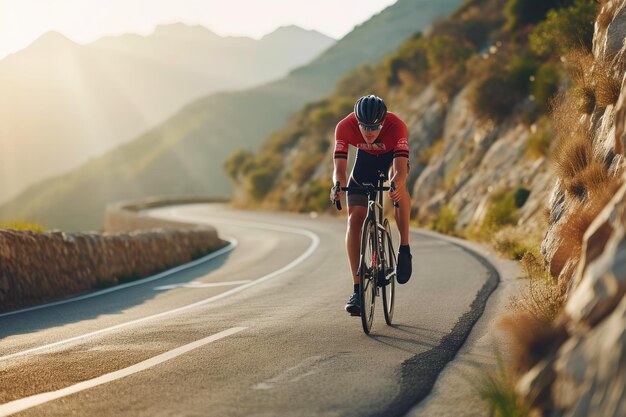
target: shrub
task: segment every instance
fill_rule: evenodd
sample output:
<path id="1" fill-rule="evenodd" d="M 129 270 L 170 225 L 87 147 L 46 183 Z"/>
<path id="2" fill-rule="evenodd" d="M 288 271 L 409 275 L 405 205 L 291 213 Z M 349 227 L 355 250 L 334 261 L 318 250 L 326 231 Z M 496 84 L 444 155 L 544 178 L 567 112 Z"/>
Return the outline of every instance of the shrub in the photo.
<path id="1" fill-rule="evenodd" d="M 528 139 L 526 150 L 526 155 L 532 158 L 544 157 L 548 155 L 555 134 L 549 119 L 545 117 L 541 118 L 534 124 Z"/>
<path id="2" fill-rule="evenodd" d="M 236 180 L 238 179 L 240 173 L 243 174 L 247 173 L 253 162 L 254 157 L 253 153 L 247 150 L 243 149 L 238 149 L 231 154 L 227 159 L 224 164 L 224 169 L 231 179 Z"/>
<path id="3" fill-rule="evenodd" d="M 513 307 L 519 312 L 524 314 L 528 314 L 536 320 L 546 323 L 553 322 L 562 310 L 565 300 L 564 293 L 557 285 L 538 250 L 534 249 L 524 254 L 520 262 L 529 280 L 527 289 L 522 293 L 521 297 L 513 297 L 512 302 Z"/>
<path id="4" fill-rule="evenodd" d="M 599 108 L 604 108 L 610 105 L 614 105 L 618 101 L 621 90 L 621 83 L 614 73 L 610 62 L 599 61 L 597 59 L 593 68 L 593 78 L 595 82 L 594 89 L 596 103 Z"/>
<path id="5" fill-rule="evenodd" d="M 448 100 L 452 97 L 461 89 L 465 82 L 466 62 L 473 54 L 472 46 L 466 41 L 455 39 L 447 35 L 430 37 L 426 43 L 427 51 L 427 58 L 430 77 L 441 96 L 444 102 Z"/>
<path id="6" fill-rule="evenodd" d="M 311 182 L 308 189 L 306 200 L 306 208 L 313 211 L 322 212 L 326 211 L 330 206 L 329 194 L 332 183 L 332 178 L 325 178 L 327 179 L 322 179 Z"/>
<path id="7" fill-rule="evenodd" d="M 440 208 L 435 218 L 430 225 L 431 229 L 444 234 L 452 234 L 455 230 L 456 225 L 457 221 L 457 214 L 456 210 L 452 207 L 447 205 L 440 206 Z"/>
<path id="8" fill-rule="evenodd" d="M 486 43 L 490 29 L 490 23 L 484 20 L 477 18 L 471 18 L 467 19 L 445 19 L 435 22 L 430 33 L 430 37 L 445 36 L 465 42 L 469 44 L 476 50 L 480 48 Z"/>
<path id="9" fill-rule="evenodd" d="M 519 260 L 534 247 L 537 246 L 537 242 L 530 240 L 527 233 L 512 226 L 506 226 L 493 234 L 491 238 L 491 243 L 494 249 L 501 254 L 511 259 Z"/>
<path id="10" fill-rule="evenodd" d="M 473 112 L 480 118 L 484 120 L 492 120 L 496 122 L 502 121 L 507 116 L 508 116 L 521 97 L 510 80 L 502 76 L 494 76 L 484 79 L 475 81 L 469 93 L 469 101 Z"/>
<path id="11" fill-rule="evenodd" d="M 499 357 L 496 371 L 487 373 L 480 380 L 477 385 L 478 396 L 486 403 L 490 410 L 490 416 L 495 417 L 526 417 L 530 415 L 530 406 L 525 403 L 523 399 L 518 396 L 515 389 L 515 378 L 506 370 L 505 366 Z"/>
<path id="12" fill-rule="evenodd" d="M 561 76 L 559 68 L 555 65 L 550 63 L 545 63 L 538 68 L 533 82 L 532 82 L 530 90 L 535 102 L 543 112 L 547 111 L 553 97 L 558 90 L 560 82 Z"/>
<path id="13" fill-rule="evenodd" d="M 487 209 L 483 223 L 487 228 L 487 229 L 495 231 L 506 225 L 513 225 L 517 222 L 518 216 L 518 208 L 516 204 L 516 196 L 517 190 L 513 189 L 503 189 L 493 193 L 490 197 Z"/>
<path id="14" fill-rule="evenodd" d="M 522 26 L 539 22 L 545 18 L 547 12 L 551 9 L 559 7 L 566 2 L 562 0 L 543 0 L 539 1 L 533 0 L 508 0 L 505 6 L 504 11 L 508 28 L 511 29 Z"/>
<path id="15" fill-rule="evenodd" d="M 254 199 L 261 200 L 271 189 L 281 170 L 282 164 L 282 158 L 279 156 L 273 155 L 275 156 L 262 157 L 250 171 L 247 176 L 248 182 L 248 193 L 253 196 Z"/>
<path id="16" fill-rule="evenodd" d="M 402 45 L 396 53 L 392 55 L 383 62 L 383 69 L 385 76 L 387 85 L 394 86 L 404 84 L 410 79 L 414 83 L 418 82 L 428 70 L 428 65 L 427 52 L 424 39 L 421 36 L 421 34 L 417 34 Z"/>
<path id="17" fill-rule="evenodd" d="M 22 220 L 16 220 L 0 223 L 0 229 L 8 229 L 15 230 L 30 231 L 40 233 L 44 232 L 48 229 L 46 227 L 38 223 L 31 222 Z"/>
<path id="18" fill-rule="evenodd" d="M 564 55 L 570 50 L 581 46 L 591 51 L 597 6 L 596 0 L 575 0 L 574 4 L 569 7 L 556 10 L 548 11 L 547 18 L 534 29 L 529 36 L 530 45 L 532 50 L 539 55 L 543 56 L 552 55 Z"/>
<path id="19" fill-rule="evenodd" d="M 523 55 L 517 55 L 510 59 L 506 69 L 508 78 L 511 82 L 512 86 L 522 95 L 528 94 L 531 83 L 531 77 L 534 77 L 538 68 L 538 64 L 532 57 Z"/>

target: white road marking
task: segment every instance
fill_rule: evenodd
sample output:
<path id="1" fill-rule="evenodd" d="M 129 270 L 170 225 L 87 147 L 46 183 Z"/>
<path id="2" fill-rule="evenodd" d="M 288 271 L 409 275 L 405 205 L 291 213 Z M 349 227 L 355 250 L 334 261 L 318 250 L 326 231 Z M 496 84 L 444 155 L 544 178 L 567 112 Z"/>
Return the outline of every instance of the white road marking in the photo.
<path id="1" fill-rule="evenodd" d="M 237 222 L 239 226 L 281 231 L 307 236 L 311 239 L 311 243 L 305 252 L 285 266 L 273 272 L 245 284 L 222 293 L 194 303 L 152 315 L 119 324 L 88 333 L 41 346 L 10 354 L 0 357 L 0 362 L 22 356 L 39 352 L 69 343 L 78 341 L 113 331 L 150 320 L 176 314 L 202 306 L 210 304 L 272 279 L 292 269 L 301 263 L 313 254 L 319 245 L 320 239 L 316 234 L 308 230 L 274 225 L 262 223 L 246 222 Z"/>
<path id="2" fill-rule="evenodd" d="M 314 356 L 306 359 L 297 365 L 272 378 L 267 380 L 252 387 L 254 390 L 267 390 L 272 389 L 277 385 L 283 385 L 289 383 L 293 383 L 311 375 L 318 373 L 320 369 L 315 369 L 320 363 L 324 361 L 322 356 Z"/>
<path id="3" fill-rule="evenodd" d="M 0 314 L 0 318 L 59 305 L 65 304 L 95 297 L 128 288 L 147 283 L 163 278 L 167 277 L 173 274 L 196 266 L 209 261 L 227 253 L 235 249 L 238 244 L 237 240 L 232 238 L 223 238 L 230 243 L 226 246 L 201 258 L 146 278 L 119 285 L 102 290 L 75 297 L 22 309 Z"/>
<path id="4" fill-rule="evenodd" d="M 96 378 L 89 380 L 58 390 L 39 394 L 31 396 L 0 405 L 0 417 L 8 416 L 45 403 L 80 392 L 94 387 L 114 381 L 145 370 L 172 359 L 205 345 L 235 334 L 247 328 L 244 327 L 235 327 L 169 351 L 149 359 L 126 368 L 106 374 Z"/>
<path id="5" fill-rule="evenodd" d="M 251 282 L 251 280 L 242 280 L 238 281 L 216 282 L 211 283 L 207 283 L 198 281 L 194 281 L 187 283 L 167 285 L 162 286 L 154 287 L 154 290 L 159 291 L 168 290 L 178 288 L 206 288 L 217 287 L 238 285 L 245 284 Z"/>

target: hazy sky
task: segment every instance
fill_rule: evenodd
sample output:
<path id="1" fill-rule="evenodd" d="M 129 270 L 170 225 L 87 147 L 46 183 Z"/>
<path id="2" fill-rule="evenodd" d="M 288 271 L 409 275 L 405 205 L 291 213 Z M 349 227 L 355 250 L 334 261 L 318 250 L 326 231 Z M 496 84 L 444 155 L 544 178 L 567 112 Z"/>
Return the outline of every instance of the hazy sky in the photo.
<path id="1" fill-rule="evenodd" d="M 281 26 L 293 24 L 309 29 L 314 29 L 335 38 L 341 38 L 355 26 L 397 0 L 0 0 L 0 58 L 25 47 L 45 32 L 55 30 L 80 43 L 90 42 L 104 35 L 128 33 L 149 34 L 157 24 L 181 21 L 190 24 L 201 24 L 220 35 L 240 35 L 258 38 Z"/>

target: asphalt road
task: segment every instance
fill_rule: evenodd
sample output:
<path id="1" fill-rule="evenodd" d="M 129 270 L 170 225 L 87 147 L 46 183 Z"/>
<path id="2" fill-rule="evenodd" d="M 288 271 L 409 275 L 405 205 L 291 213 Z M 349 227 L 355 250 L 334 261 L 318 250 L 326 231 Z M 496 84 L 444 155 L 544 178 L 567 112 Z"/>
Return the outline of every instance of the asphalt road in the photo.
<path id="1" fill-rule="evenodd" d="M 234 211 L 222 205 L 190 205 L 153 210 L 150 215 L 212 224 L 233 244 L 217 256 L 186 269 L 101 294 L 0 317 L 0 415 L 29 416 L 361 416 L 401 416 L 427 395 L 441 370 L 461 346 L 498 281 L 496 271 L 482 259 L 460 247 L 416 231 L 410 232 L 415 274 L 409 283 L 398 287 L 393 328 L 385 324 L 380 303 L 370 336 L 363 334 L 359 317 L 351 317 L 342 309 L 352 289 L 344 248 L 345 219 L 276 213 Z"/>

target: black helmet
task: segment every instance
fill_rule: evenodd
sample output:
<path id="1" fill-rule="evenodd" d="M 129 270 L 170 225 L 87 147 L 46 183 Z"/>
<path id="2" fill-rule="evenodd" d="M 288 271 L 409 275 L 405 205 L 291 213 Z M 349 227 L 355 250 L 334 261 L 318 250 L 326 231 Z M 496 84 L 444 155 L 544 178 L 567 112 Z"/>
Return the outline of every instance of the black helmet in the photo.
<path id="1" fill-rule="evenodd" d="M 369 96 L 364 96 L 357 100 L 354 107 L 354 112 L 356 117 L 359 122 L 368 125 L 380 124 L 386 118 L 387 110 L 385 103 L 380 97 L 373 95 L 367 95 Z"/>

